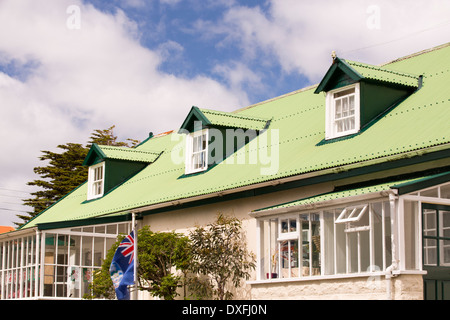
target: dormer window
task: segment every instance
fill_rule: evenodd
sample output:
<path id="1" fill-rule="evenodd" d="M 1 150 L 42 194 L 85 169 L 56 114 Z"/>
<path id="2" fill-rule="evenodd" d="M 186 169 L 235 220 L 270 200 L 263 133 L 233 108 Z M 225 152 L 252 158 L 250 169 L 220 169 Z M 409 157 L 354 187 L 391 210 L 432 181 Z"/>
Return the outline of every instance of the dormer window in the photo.
<path id="1" fill-rule="evenodd" d="M 355 133 L 359 131 L 360 117 L 360 111 L 359 87 L 359 83 L 327 92 L 327 99 L 326 104 L 327 112 L 326 139 L 331 139 Z"/>
<path id="2" fill-rule="evenodd" d="M 257 137 L 259 133 L 268 128 L 270 124 L 270 119 L 261 118 L 248 115 L 204 109 L 200 109 L 197 107 L 192 107 L 190 111 L 179 130 L 179 134 L 186 134 L 185 161 L 185 175 L 202 172 L 205 172 L 226 159 L 253 139 Z"/>
<path id="3" fill-rule="evenodd" d="M 148 150 L 142 150 L 134 148 L 111 146 L 98 145 L 94 143 L 91 147 L 83 163 L 83 165 L 88 167 L 87 196 L 87 200 L 97 199 L 107 195 L 111 191 L 120 185 L 158 159 L 161 153 Z"/>
<path id="4" fill-rule="evenodd" d="M 188 174 L 194 173 L 206 170 L 208 166 L 208 129 L 202 129 L 204 130 L 196 131 L 188 135 L 187 134 L 186 145 L 186 162 L 185 173 Z"/>
<path id="5" fill-rule="evenodd" d="M 104 171 L 105 164 L 103 161 L 102 163 L 89 167 L 88 178 L 88 196 L 87 200 L 90 200 L 102 197 L 104 192 L 104 177 L 105 169 Z"/>
<path id="6" fill-rule="evenodd" d="M 327 140 L 359 134 L 374 124 L 385 114 L 391 110 L 417 90 L 421 88 L 421 76 L 407 74 L 377 66 L 341 59 L 333 55 L 333 63 L 314 92 L 317 93 L 326 92 L 325 138 L 319 145 Z"/>

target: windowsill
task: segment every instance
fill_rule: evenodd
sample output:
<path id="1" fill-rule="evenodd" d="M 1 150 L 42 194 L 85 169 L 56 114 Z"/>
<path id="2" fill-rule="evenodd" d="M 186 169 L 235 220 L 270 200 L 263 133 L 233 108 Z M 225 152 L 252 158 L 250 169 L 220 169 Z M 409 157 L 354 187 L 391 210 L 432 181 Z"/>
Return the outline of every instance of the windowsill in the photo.
<path id="1" fill-rule="evenodd" d="M 382 277 L 386 276 L 386 271 L 378 271 L 376 272 L 371 272 L 347 274 L 330 275 L 307 276 L 292 278 L 282 278 L 259 280 L 251 280 L 246 282 L 247 284 L 252 285 L 271 284 L 280 283 L 303 282 L 307 281 L 330 280 L 341 279 L 371 277 Z M 424 275 L 428 273 L 426 271 L 418 270 L 405 270 L 401 271 L 394 271 L 393 274 L 397 276 L 398 275 L 404 275 L 408 274 L 415 275 Z"/>

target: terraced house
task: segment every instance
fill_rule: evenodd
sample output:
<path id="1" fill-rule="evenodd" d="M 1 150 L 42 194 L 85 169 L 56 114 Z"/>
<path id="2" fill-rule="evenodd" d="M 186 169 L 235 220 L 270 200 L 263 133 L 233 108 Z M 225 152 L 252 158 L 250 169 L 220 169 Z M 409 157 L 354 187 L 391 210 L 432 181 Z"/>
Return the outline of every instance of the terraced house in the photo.
<path id="1" fill-rule="evenodd" d="M 249 249 L 257 255 L 257 266 L 252 279 L 236 290 L 236 297 L 243 299 L 450 299 L 450 43 L 376 66 L 335 57 L 320 84 L 229 113 L 191 107 L 180 127 L 171 132 L 149 138 L 134 149 L 93 145 L 84 164 L 89 167 L 89 180 L 17 231 L 0 235 L 0 257 L 1 299 L 21 299 L 82 298 L 93 270 L 100 267 L 102 260 L 118 234 L 129 232 L 132 218 L 139 220 L 139 226 L 148 225 L 155 231 L 175 230 L 181 233 L 213 221 L 218 213 L 236 216 L 243 221 Z"/>

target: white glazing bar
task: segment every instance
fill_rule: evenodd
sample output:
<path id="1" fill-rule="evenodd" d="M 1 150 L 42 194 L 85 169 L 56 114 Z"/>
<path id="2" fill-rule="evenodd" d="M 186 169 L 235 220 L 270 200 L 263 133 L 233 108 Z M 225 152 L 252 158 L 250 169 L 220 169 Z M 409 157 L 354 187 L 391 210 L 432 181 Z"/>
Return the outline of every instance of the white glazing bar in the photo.
<path id="1" fill-rule="evenodd" d="M 369 206 L 369 229 L 369 255 L 370 253 L 369 262 L 370 272 L 373 272 L 375 268 L 374 266 L 375 262 L 374 251 L 374 224 L 374 217 L 373 206 L 371 203 Z"/>
<path id="2" fill-rule="evenodd" d="M 2 245 L 2 258 L 1 256 L 2 262 L 2 269 L 0 270 L 1 278 L 1 284 L 0 291 L 1 299 L 3 300 L 5 296 L 5 283 L 6 257 L 6 242 L 3 242 Z"/>
<path id="3" fill-rule="evenodd" d="M 347 233 L 345 234 L 346 246 L 346 272 L 347 274 L 350 273 L 350 263 L 349 240 L 349 233 Z"/>
<path id="4" fill-rule="evenodd" d="M 19 254 L 20 253 L 19 246 L 19 239 L 15 240 L 15 248 L 16 252 L 15 257 L 15 263 L 14 267 L 15 271 L 15 276 L 13 280 L 14 282 L 14 298 L 18 298 L 19 290 L 20 275 L 19 272 L 20 257 Z"/>
<path id="5" fill-rule="evenodd" d="M 423 265 L 422 260 L 423 262 L 423 257 L 422 242 L 423 244 L 422 234 L 421 230 L 423 230 L 422 220 L 422 203 L 420 200 L 418 203 L 418 231 L 419 229 L 418 235 L 419 241 L 418 239 L 418 244 L 417 265 L 420 271 L 423 271 Z"/>
<path id="6" fill-rule="evenodd" d="M 382 223 L 381 221 L 382 227 L 382 264 L 383 262 L 382 270 L 386 270 L 386 230 L 385 215 L 386 217 L 385 209 L 385 205 L 383 201 L 381 206 L 382 210 Z"/>
<path id="7" fill-rule="evenodd" d="M 40 256 L 40 268 L 39 272 L 40 276 L 39 287 L 39 297 L 43 297 L 44 289 L 44 279 L 45 259 L 45 241 L 46 233 L 44 232 L 43 231 L 40 237 L 40 244 L 41 249 Z"/>
<path id="8" fill-rule="evenodd" d="M 23 292 L 24 282 L 24 270 L 25 272 L 24 263 L 24 239 L 22 236 L 20 243 L 21 250 L 20 251 L 20 264 L 18 269 L 19 275 L 19 298 L 22 298 L 23 296 L 24 290 Z M 19 243 L 18 241 L 18 245 L 19 247 Z"/>
<path id="9" fill-rule="evenodd" d="M 358 269 L 358 273 L 361 273 L 361 232 L 357 232 L 357 259 Z"/>
<path id="10" fill-rule="evenodd" d="M 337 227 L 335 222 L 336 220 L 336 213 L 337 212 L 333 211 L 333 233 L 334 231 L 333 241 L 334 241 L 333 245 L 334 255 L 333 253 L 334 261 L 334 270 L 333 274 L 337 274 L 338 267 L 337 262 L 338 258 L 337 260 Z"/>
<path id="11" fill-rule="evenodd" d="M 397 224 L 398 244 L 399 264 L 399 268 L 400 270 L 404 270 L 406 269 L 405 260 L 406 257 L 405 252 L 405 237 L 404 222 L 405 224 L 404 215 L 404 199 L 400 197 L 398 203 L 398 217 Z"/>
<path id="12" fill-rule="evenodd" d="M 35 259 L 34 263 L 35 267 L 34 272 L 35 272 L 34 285 L 35 288 L 34 297 L 38 297 L 39 295 L 39 285 L 40 281 L 39 281 L 40 259 L 39 251 L 40 245 L 39 247 L 40 241 L 40 233 L 37 229 L 36 231 L 35 252 Z"/>
<path id="13" fill-rule="evenodd" d="M 313 264 L 313 251 L 312 232 L 312 214 L 307 214 L 308 220 L 308 226 L 309 228 L 308 233 L 309 251 L 309 275 L 312 276 Z"/>
<path id="14" fill-rule="evenodd" d="M 297 233 L 298 249 L 297 247 L 298 255 L 297 253 L 298 267 L 298 277 L 302 277 L 302 256 L 301 252 L 302 248 L 301 227 L 301 223 L 300 216 L 298 215 L 296 216 L 297 230 L 296 228 Z"/>
<path id="15" fill-rule="evenodd" d="M 258 219 L 256 219 L 256 232 L 257 236 L 256 249 L 256 258 L 258 263 L 257 264 L 257 273 L 256 271 L 257 279 L 255 280 L 261 280 L 262 267 L 261 266 L 261 248 L 264 247 L 260 244 L 263 243 L 263 235 L 261 234 L 262 230 L 261 225 L 263 222 Z"/>

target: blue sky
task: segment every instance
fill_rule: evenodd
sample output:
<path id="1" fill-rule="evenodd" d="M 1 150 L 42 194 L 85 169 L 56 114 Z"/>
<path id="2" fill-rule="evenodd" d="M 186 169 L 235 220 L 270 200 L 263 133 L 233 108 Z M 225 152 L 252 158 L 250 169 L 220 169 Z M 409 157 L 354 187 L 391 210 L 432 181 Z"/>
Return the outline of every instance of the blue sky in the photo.
<path id="1" fill-rule="evenodd" d="M 85 2 L 92 4 L 101 11 L 114 14 L 119 10 L 123 10 L 127 16 L 139 25 L 139 41 L 141 45 L 152 50 L 162 50 L 166 59 L 160 65 L 158 70 L 181 77 L 190 78 L 200 74 L 205 75 L 220 82 L 229 83 L 229 79 L 215 68 L 219 63 L 242 61 L 242 51 L 237 44 L 230 42 L 224 43 L 226 36 L 226 30 L 198 30 L 200 22 L 209 24 L 222 19 L 228 10 L 234 7 L 244 7 L 260 11 L 267 15 L 269 7 L 269 2 L 255 0 L 241 1 L 207 1 L 203 0 L 171 1 L 167 3 L 156 1 L 106 1 L 94 0 Z M 261 51 L 257 59 L 245 59 L 245 64 L 253 70 L 257 71 L 262 84 L 255 86 L 251 81 L 239 83 L 249 96 L 250 103 L 267 99 L 277 95 L 293 91 L 309 83 L 303 75 L 295 72 L 282 72 L 280 66 L 270 53 Z M 274 77 L 278 81 L 273 81 Z"/>
<path id="2" fill-rule="evenodd" d="M 450 2 L 446 0 L 414 1 L 408 0 L 328 0 L 312 1 L 290 0 L 49 0 L 0 0 L 0 135 L 2 139 L 2 156 L 0 160 L 0 225 L 12 225 L 16 214 L 26 209 L 19 205 L 32 189 L 25 182 L 36 179 L 32 169 L 40 164 L 38 158 L 43 150 L 54 150 L 57 145 L 72 142 L 85 143 L 93 130 L 116 125 L 116 133 L 120 139 L 132 138 L 144 140 L 150 132 L 158 133 L 178 128 L 193 105 L 218 110 L 231 111 L 318 83 L 331 64 L 331 51 L 335 50 L 339 57 L 378 65 L 450 41 Z"/>

